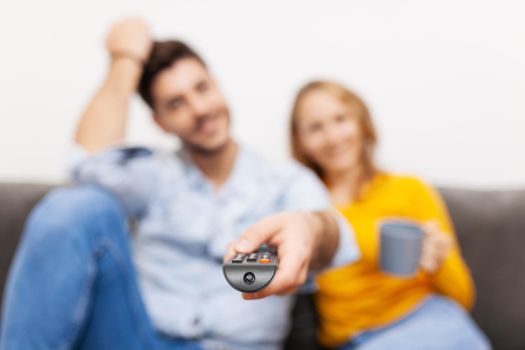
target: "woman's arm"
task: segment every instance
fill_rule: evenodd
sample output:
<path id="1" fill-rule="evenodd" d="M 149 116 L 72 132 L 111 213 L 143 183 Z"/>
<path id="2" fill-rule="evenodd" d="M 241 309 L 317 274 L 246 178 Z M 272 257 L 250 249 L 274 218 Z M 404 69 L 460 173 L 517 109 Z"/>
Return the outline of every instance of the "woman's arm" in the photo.
<path id="1" fill-rule="evenodd" d="M 439 194 L 431 187 L 418 180 L 416 181 L 413 199 L 417 209 L 417 218 L 423 222 L 433 222 L 425 226 L 427 244 L 423 252 L 422 266 L 432 281 L 437 291 L 454 299 L 468 309 L 473 306 L 475 297 L 475 288 L 468 268 L 462 257 L 459 245 L 455 234 L 445 205 Z M 443 256 L 439 256 L 439 251 L 443 252 Z M 442 234 L 445 239 L 439 238 Z M 426 255 L 426 263 L 424 260 Z"/>

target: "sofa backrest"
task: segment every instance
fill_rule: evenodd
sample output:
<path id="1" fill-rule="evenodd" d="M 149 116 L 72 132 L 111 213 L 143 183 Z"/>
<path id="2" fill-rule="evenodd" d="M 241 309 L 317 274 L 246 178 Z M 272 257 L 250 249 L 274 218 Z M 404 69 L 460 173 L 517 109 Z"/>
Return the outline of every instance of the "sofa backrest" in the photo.
<path id="1" fill-rule="evenodd" d="M 470 268 L 476 285 L 477 299 L 472 315 L 476 321 L 489 337 L 495 349 L 516 350 L 525 348 L 525 191 L 478 191 L 455 189 L 441 189 L 457 233 L 465 260 Z"/>
<path id="2" fill-rule="evenodd" d="M 0 300 L 2 300 L 5 283 L 9 267 L 19 241 L 25 222 L 26 218 L 33 207 L 53 186 L 40 184 L 20 184 L 0 183 Z M 0 312 L 1 310 L 1 302 L 0 304 Z"/>

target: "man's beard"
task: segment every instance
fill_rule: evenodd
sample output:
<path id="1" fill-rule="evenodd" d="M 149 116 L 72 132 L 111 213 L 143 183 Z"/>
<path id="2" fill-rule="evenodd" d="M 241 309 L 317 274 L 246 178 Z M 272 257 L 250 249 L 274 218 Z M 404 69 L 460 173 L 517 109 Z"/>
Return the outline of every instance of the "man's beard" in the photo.
<path id="1" fill-rule="evenodd" d="M 230 112 L 226 106 L 224 112 L 226 116 L 228 132 L 228 136 L 225 141 L 218 145 L 212 148 L 207 148 L 200 145 L 187 140 L 182 140 L 183 145 L 189 152 L 201 157 L 213 157 L 223 152 L 230 144 L 233 141 L 229 131 L 231 127 L 231 119 Z"/>
<path id="2" fill-rule="evenodd" d="M 183 141 L 184 147 L 191 153 L 203 157 L 212 157 L 217 155 L 221 153 L 229 146 L 232 141 L 232 137 L 228 137 L 224 142 L 215 147 L 211 148 L 206 148 L 196 144 L 190 143 L 192 142 Z"/>

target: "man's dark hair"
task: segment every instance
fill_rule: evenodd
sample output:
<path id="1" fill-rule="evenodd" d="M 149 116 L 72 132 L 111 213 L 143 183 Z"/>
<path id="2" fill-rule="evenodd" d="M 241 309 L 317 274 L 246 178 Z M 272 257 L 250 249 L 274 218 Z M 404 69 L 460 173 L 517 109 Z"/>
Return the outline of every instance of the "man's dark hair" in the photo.
<path id="1" fill-rule="evenodd" d="M 197 60 L 206 68 L 206 65 L 201 57 L 191 48 L 183 42 L 174 40 L 170 40 L 168 41 L 155 41 L 154 43 L 149 57 L 145 63 L 138 90 L 140 95 L 149 106 L 153 109 L 153 100 L 151 92 L 151 88 L 154 81 L 158 74 L 162 71 L 169 68 L 174 64 L 182 59 L 189 58 L 193 58 Z"/>

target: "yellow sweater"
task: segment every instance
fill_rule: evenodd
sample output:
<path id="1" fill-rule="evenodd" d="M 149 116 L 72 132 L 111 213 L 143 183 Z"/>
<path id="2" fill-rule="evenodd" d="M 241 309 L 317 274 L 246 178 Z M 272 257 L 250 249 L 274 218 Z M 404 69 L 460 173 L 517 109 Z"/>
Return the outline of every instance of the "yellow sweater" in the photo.
<path id="1" fill-rule="evenodd" d="M 320 319 L 319 339 L 321 343 L 328 347 L 342 345 L 358 332 L 369 329 L 382 326 L 401 318 L 411 311 L 429 294 L 439 293 L 454 299 L 467 309 L 471 308 L 474 298 L 474 288 L 469 271 L 463 260 L 457 242 L 437 272 L 433 274 L 420 271 L 413 277 L 405 278 L 388 275 L 379 270 L 378 257 L 379 247 L 378 222 L 387 218 L 406 218 L 422 222 L 434 219 L 438 221 L 441 230 L 455 237 L 445 206 L 437 193 L 418 179 L 384 174 L 377 175 L 363 190 L 361 198 L 349 205 L 337 208 L 352 225 L 361 253 L 360 260 L 350 265 L 327 271 L 318 277 L 319 290 L 315 297 Z"/>

